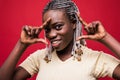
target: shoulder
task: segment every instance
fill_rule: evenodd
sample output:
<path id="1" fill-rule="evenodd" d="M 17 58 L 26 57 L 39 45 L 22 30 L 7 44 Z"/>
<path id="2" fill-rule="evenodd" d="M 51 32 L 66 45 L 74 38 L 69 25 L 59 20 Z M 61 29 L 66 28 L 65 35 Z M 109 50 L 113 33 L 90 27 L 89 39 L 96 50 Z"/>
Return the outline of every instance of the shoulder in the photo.
<path id="1" fill-rule="evenodd" d="M 45 59 L 44 58 L 47 53 L 46 47 L 45 49 L 43 49 L 37 50 L 29 55 L 24 61 L 25 63 L 26 61 L 33 62 L 37 62 L 37 64 L 40 60 L 41 62 L 41 59 Z"/>
<path id="2" fill-rule="evenodd" d="M 84 54 L 87 55 L 96 56 L 100 56 L 102 58 L 107 58 L 105 57 L 117 59 L 115 57 L 110 54 L 106 53 L 102 51 L 94 50 L 90 48 L 89 48 L 86 46 L 82 46 L 82 48 L 81 48 Z"/>
<path id="3" fill-rule="evenodd" d="M 45 48 L 43 49 L 37 50 L 29 55 L 31 56 L 29 57 L 41 57 L 45 56 L 45 55 L 47 51 Z"/>
<path id="4" fill-rule="evenodd" d="M 42 50 L 38 50 L 30 54 L 19 66 L 20 66 L 26 70 L 30 75 L 32 75 L 38 72 L 39 71 L 40 63 L 41 59 L 42 60 L 45 55 L 46 51 L 46 49 L 40 49 Z"/>
<path id="5" fill-rule="evenodd" d="M 106 64 L 107 63 L 113 64 L 114 65 L 118 63 L 119 62 L 120 62 L 118 59 L 110 54 L 106 53 L 102 51 L 99 51 L 91 49 L 85 46 L 82 46 L 83 54 L 85 56 L 87 57 L 85 58 L 92 60 L 102 63 Z"/>
<path id="6" fill-rule="evenodd" d="M 88 57 L 89 58 L 94 58 L 94 59 L 98 57 L 96 56 L 98 56 L 103 52 L 101 51 L 94 50 L 90 48 L 89 48 L 86 46 L 82 46 L 81 48 L 83 52 L 83 55 Z"/>
<path id="7" fill-rule="evenodd" d="M 101 77 L 107 76 L 112 77 L 113 72 L 117 65 L 120 64 L 120 60 L 119 60 L 115 57 L 109 54 L 102 51 L 93 50 L 87 47 L 83 47 L 83 49 L 84 55 L 88 56 L 86 58 L 92 61 L 89 61 L 89 62 L 93 61 L 91 62 L 94 62 L 94 66 L 93 71 L 94 76 L 98 78 Z"/>

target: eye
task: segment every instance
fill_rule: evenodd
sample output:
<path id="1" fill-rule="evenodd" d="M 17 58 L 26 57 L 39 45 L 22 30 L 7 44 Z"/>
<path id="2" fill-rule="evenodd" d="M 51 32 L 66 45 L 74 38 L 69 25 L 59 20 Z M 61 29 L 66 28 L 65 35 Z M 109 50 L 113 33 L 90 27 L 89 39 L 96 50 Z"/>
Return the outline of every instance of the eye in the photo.
<path id="1" fill-rule="evenodd" d="M 56 24 L 54 28 L 57 30 L 61 30 L 63 25 L 64 24 Z"/>

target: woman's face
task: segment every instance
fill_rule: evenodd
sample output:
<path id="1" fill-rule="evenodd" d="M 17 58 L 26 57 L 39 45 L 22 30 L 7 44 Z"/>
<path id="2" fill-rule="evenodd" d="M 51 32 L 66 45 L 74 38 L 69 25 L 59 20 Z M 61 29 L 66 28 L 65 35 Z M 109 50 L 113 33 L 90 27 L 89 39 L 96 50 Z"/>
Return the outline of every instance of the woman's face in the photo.
<path id="1" fill-rule="evenodd" d="M 43 22 L 47 20 L 49 18 L 51 18 L 51 20 L 48 26 L 45 27 L 45 31 L 47 39 L 49 40 L 53 48 L 57 50 L 58 51 L 62 50 L 67 47 L 70 42 L 72 45 L 71 41 L 73 40 L 73 36 L 75 25 L 72 23 L 70 21 L 63 11 L 57 10 L 50 10 L 46 12 L 43 16 Z"/>

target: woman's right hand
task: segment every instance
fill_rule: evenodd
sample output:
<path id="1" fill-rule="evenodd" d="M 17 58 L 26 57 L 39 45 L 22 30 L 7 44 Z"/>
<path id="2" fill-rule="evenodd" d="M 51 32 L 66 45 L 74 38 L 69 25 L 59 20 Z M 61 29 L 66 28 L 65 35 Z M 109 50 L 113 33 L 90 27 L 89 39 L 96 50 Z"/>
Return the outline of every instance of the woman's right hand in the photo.
<path id="1" fill-rule="evenodd" d="M 47 21 L 44 22 L 40 27 L 36 27 L 28 26 L 27 25 L 22 28 L 21 37 L 20 39 L 21 43 L 29 45 L 34 43 L 38 43 L 39 42 L 47 44 L 47 41 L 45 39 L 41 38 L 39 38 L 39 35 L 42 30 L 45 26 L 47 26 L 51 19 L 49 18 L 48 17 Z"/>

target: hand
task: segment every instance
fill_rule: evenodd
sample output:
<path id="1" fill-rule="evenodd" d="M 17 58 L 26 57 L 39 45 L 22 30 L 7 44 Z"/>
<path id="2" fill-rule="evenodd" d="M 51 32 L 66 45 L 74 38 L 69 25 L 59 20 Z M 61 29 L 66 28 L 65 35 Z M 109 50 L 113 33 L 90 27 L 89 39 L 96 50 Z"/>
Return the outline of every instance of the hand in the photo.
<path id="1" fill-rule="evenodd" d="M 91 23 L 88 24 L 84 21 L 83 20 L 80 16 L 79 18 L 80 22 L 85 26 L 84 28 L 87 33 L 87 35 L 81 35 L 81 36 L 77 38 L 77 40 L 84 39 L 89 39 L 96 40 L 100 41 L 101 40 L 105 37 L 107 33 L 104 28 L 102 24 L 100 23 L 102 22 L 96 21 L 95 21 Z"/>
<path id="2" fill-rule="evenodd" d="M 38 37 L 40 33 L 45 26 L 47 26 L 51 19 L 49 18 L 48 17 L 47 21 L 44 22 L 40 27 L 36 27 L 28 26 L 27 25 L 23 27 L 21 34 L 21 38 L 20 41 L 25 44 L 31 44 L 41 42 L 47 44 L 48 44 L 46 40 L 42 38 L 40 38 Z"/>

